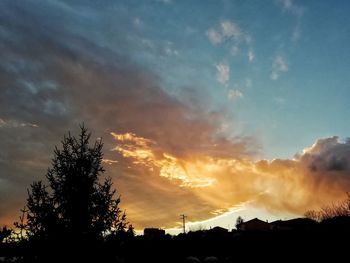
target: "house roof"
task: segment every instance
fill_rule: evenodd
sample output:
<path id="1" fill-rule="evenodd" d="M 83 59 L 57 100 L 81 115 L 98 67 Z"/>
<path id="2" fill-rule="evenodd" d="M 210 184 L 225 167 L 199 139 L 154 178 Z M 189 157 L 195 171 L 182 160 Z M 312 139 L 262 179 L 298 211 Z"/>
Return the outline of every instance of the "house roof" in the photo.
<path id="1" fill-rule="evenodd" d="M 228 231 L 228 229 L 218 226 L 216 226 L 211 229 L 213 230 L 217 230 Z"/>
<path id="2" fill-rule="evenodd" d="M 278 226 L 288 227 L 299 228 L 312 226 L 316 224 L 316 223 L 314 220 L 306 218 L 294 218 L 296 219 L 285 220 L 287 221 L 278 220 L 270 223 L 271 225 Z"/>
<path id="3" fill-rule="evenodd" d="M 248 221 L 241 223 L 243 224 L 255 222 L 257 222 L 262 223 L 260 222 L 264 223 L 268 224 L 268 223 L 264 221 L 257 218 L 253 218 L 255 219 L 252 219 Z"/>

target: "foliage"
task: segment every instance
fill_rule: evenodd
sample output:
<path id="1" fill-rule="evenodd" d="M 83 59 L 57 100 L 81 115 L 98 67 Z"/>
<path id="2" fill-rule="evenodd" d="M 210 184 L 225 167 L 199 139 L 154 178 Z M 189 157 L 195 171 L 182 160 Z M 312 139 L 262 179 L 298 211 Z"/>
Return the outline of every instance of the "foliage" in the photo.
<path id="1" fill-rule="evenodd" d="M 135 231 L 133 226 L 131 225 L 133 224 L 129 224 L 127 231 L 128 236 L 133 237 L 135 236 Z"/>
<path id="2" fill-rule="evenodd" d="M 321 221 L 335 217 L 341 216 L 346 217 L 350 217 L 350 193 L 347 193 L 347 198 L 344 200 L 338 203 L 329 205 L 323 207 L 319 210 L 310 210 L 305 213 L 305 217 L 321 222 Z"/>
<path id="3" fill-rule="evenodd" d="M 12 232 L 13 231 L 5 226 L 1 228 L 0 226 L 0 243 L 5 242 L 6 242 L 9 237 L 11 236 Z"/>
<path id="4" fill-rule="evenodd" d="M 112 189 L 112 182 L 110 178 L 106 178 L 102 183 L 99 180 L 104 171 L 102 164 L 102 160 L 103 156 L 102 151 L 103 144 L 101 140 L 95 141 L 94 145 L 90 147 L 89 140 L 91 135 L 84 126 L 81 126 L 79 138 L 76 138 L 69 133 L 62 139 L 62 150 L 55 147 L 54 154 L 52 161 L 52 167 L 48 169 L 46 177 L 49 183 L 47 187 L 42 181 L 32 183 L 31 188 L 28 192 L 27 207 L 27 220 L 25 227 L 28 237 L 43 240 L 55 240 L 68 237 L 81 240 L 95 240 L 113 232 L 124 231 L 126 227 L 126 215 L 119 209 L 120 197 L 114 198 L 116 190 Z"/>
<path id="5" fill-rule="evenodd" d="M 236 220 L 236 224 L 235 225 L 237 229 L 239 228 L 240 224 L 241 224 L 245 221 L 244 220 L 241 216 L 238 216 Z"/>

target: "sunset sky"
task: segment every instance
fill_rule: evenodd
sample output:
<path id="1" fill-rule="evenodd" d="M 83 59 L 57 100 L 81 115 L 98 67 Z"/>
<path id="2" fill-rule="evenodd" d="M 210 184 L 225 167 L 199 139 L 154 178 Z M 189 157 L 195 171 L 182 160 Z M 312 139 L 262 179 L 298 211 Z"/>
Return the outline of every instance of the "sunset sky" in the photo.
<path id="1" fill-rule="evenodd" d="M 52 159 L 54 146 L 59 146 L 63 135 L 69 131 L 76 135 L 82 121 L 92 131 L 94 139 L 102 137 L 104 144 L 104 164 L 106 175 L 112 178 L 130 222 L 138 229 L 149 227 L 175 228 L 181 226 L 180 214 L 187 214 L 190 228 L 220 226 L 232 228 L 238 215 L 246 219 L 257 217 L 266 220 L 281 219 L 302 216 L 306 210 L 341 200 L 350 189 L 350 142 L 349 138 L 350 92 L 350 1 L 252 0 L 151 0 L 67 1 L 1 0 L 0 5 L 0 225 L 10 225 L 19 217 L 19 209 L 25 205 L 27 189 L 32 181 L 43 179 Z"/>

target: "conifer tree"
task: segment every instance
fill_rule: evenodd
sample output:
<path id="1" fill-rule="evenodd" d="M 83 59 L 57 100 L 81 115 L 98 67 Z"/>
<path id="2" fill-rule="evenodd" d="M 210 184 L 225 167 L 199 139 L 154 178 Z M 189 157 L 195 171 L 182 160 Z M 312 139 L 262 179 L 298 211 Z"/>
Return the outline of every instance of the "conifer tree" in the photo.
<path id="1" fill-rule="evenodd" d="M 100 178 L 104 171 L 102 164 L 103 155 L 102 150 L 103 144 L 101 140 L 96 140 L 93 145 L 88 144 L 92 133 L 90 134 L 83 124 L 80 128 L 80 134 L 78 138 L 74 137 L 70 133 L 62 139 L 62 149 L 55 147 L 52 165 L 48 170 L 46 177 L 48 180 L 48 186 L 41 181 L 33 183 L 28 191 L 27 208 L 27 223 L 26 227 L 29 237 L 47 240 L 52 240 L 72 238 L 74 240 L 94 240 L 101 238 L 107 234 L 124 230 L 126 226 L 126 215 L 119 209 L 120 197 L 115 198 L 116 190 L 112 189 L 112 182 L 110 178 L 106 178 L 101 182 Z"/>

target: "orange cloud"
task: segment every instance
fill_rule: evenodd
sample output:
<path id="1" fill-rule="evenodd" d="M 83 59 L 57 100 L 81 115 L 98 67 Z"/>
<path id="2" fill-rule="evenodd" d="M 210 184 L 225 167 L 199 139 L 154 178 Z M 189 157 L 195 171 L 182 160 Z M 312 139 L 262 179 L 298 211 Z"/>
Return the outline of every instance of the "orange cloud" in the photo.
<path id="1" fill-rule="evenodd" d="M 191 221 L 200 221 L 226 212 L 247 202 L 257 207 L 261 207 L 273 212 L 284 212 L 302 215 L 306 210 L 319 207 L 327 203 L 340 200 L 350 186 L 349 171 L 340 171 L 336 172 L 328 170 L 315 172 L 312 167 L 313 162 L 332 152 L 339 158 L 344 157 L 348 150 L 339 152 L 338 148 L 350 149 L 350 144 L 341 142 L 337 139 L 326 140 L 319 140 L 301 155 L 292 160 L 284 160 L 278 159 L 270 161 L 262 160 L 257 162 L 247 158 L 224 158 L 212 157 L 205 154 L 197 154 L 187 158 L 175 157 L 159 148 L 157 142 L 128 133 L 124 134 L 112 134 L 118 146 L 113 150 L 119 152 L 128 166 L 128 174 L 142 178 L 142 184 L 134 184 L 135 190 L 131 199 L 128 193 L 126 206 L 130 215 L 139 227 L 144 227 L 148 224 L 165 227 L 172 227 L 177 220 L 177 215 L 185 212 L 191 214 Z M 154 189 L 145 195 L 138 187 Z M 148 214 L 161 215 L 151 221 L 147 220 Z M 340 176 L 339 172 L 345 173 Z"/>
<path id="2" fill-rule="evenodd" d="M 139 137 L 132 133 L 118 134 L 111 132 L 111 135 L 120 143 L 114 150 L 120 152 L 124 158 L 132 158 L 132 163 L 136 165 L 141 165 L 150 170 L 150 171 L 159 170 L 159 176 L 175 181 L 180 182 L 179 187 L 204 187 L 212 185 L 216 180 L 212 178 L 206 178 L 202 176 L 198 176 L 195 174 L 198 170 L 190 163 L 182 161 L 175 157 L 167 153 L 156 154 L 156 148 L 151 146 L 157 145 L 154 141 L 140 137 Z"/>

